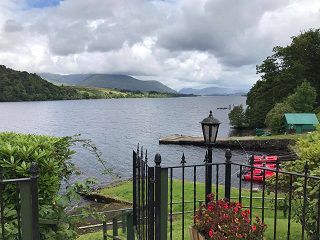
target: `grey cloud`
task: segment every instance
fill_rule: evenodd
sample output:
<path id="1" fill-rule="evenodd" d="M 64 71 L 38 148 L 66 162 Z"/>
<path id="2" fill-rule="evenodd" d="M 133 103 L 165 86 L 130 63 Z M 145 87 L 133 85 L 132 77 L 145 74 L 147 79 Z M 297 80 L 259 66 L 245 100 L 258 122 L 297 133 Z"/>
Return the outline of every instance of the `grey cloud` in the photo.
<path id="1" fill-rule="evenodd" d="M 246 88 L 256 81 L 255 66 L 271 53 L 272 47 L 289 43 L 291 35 L 298 34 L 300 30 L 319 26 L 320 20 L 318 0 L 233 0 L 85 0 L 64 0 L 59 6 L 42 9 L 24 9 L 20 11 L 18 6 L 5 10 L 10 13 L 0 17 L 3 26 L 0 30 L 0 59 L 3 63 L 16 64 L 15 68 L 35 71 L 46 71 L 68 73 L 112 72 L 151 77 L 147 79 L 158 79 L 176 89 L 187 86 L 197 87 L 207 87 L 213 84 L 225 86 L 240 86 Z M 0 11 L 4 13 L 2 1 L 11 0 L 0 0 Z"/>
<path id="2" fill-rule="evenodd" d="M 191 1 L 185 1 L 190 3 L 183 4 L 179 15 L 173 25 L 160 32 L 159 39 L 159 44 L 162 46 L 172 50 L 194 50 L 209 51 L 218 56 L 227 64 L 238 66 L 250 64 L 257 61 L 263 50 L 269 47 L 268 41 L 257 41 L 255 32 L 257 24 L 265 13 L 285 6 L 289 1 L 285 0 L 281 1 L 275 0 L 265 1 L 257 0 L 245 1 L 231 0 L 227 1 L 221 0 L 207 0 L 203 6 L 194 6 Z M 255 51 L 251 51 L 254 43 Z"/>
<path id="3" fill-rule="evenodd" d="M 4 24 L 4 31 L 8 33 L 13 32 L 19 32 L 23 31 L 23 28 L 21 24 L 16 21 L 12 19 L 8 19 L 10 20 L 6 20 L 6 22 Z"/>

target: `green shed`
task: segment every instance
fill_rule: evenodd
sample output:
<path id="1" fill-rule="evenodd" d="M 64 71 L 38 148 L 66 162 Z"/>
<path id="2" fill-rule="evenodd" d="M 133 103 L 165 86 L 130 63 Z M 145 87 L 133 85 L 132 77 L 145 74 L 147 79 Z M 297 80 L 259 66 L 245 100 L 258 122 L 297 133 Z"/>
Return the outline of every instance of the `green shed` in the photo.
<path id="1" fill-rule="evenodd" d="M 285 114 L 284 115 L 284 124 L 286 132 L 290 133 L 294 132 L 297 133 L 301 133 L 305 132 L 314 131 L 319 122 L 316 115 L 313 113 L 287 113 Z"/>

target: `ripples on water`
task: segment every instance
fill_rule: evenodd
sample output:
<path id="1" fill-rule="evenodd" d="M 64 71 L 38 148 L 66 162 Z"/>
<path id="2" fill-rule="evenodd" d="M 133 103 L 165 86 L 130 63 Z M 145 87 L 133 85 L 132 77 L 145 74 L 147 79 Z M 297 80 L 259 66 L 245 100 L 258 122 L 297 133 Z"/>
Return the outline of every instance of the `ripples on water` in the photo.
<path id="1" fill-rule="evenodd" d="M 222 122 L 219 131 L 219 136 L 224 137 L 228 136 L 230 129 L 228 118 L 228 110 L 217 110 L 216 107 L 226 107 L 233 105 L 245 104 L 246 97 L 236 96 L 214 96 L 210 97 L 171 98 L 159 99 L 120 99 L 98 100 L 59 101 L 37 102 L 5 103 L 0 103 L 0 131 L 10 131 L 60 136 L 81 134 L 83 138 L 88 138 L 92 140 L 103 154 L 103 158 L 108 161 L 110 167 L 124 178 L 132 177 L 132 151 L 138 143 L 148 149 L 149 161 L 153 161 L 154 153 L 159 152 L 162 156 L 163 165 L 179 165 L 183 151 L 185 153 L 187 164 L 202 163 L 206 149 L 201 147 L 169 145 L 158 145 L 159 138 L 171 134 L 202 135 L 199 122 L 208 115 L 209 110 L 213 110 L 213 115 Z M 87 152 L 77 148 L 78 153 L 74 157 L 74 161 L 83 174 L 78 178 L 97 177 L 103 184 L 112 181 L 112 178 L 100 174 L 101 165 Z M 214 161 L 224 161 L 224 149 L 214 149 Z M 241 151 L 233 151 L 233 161 L 244 161 L 246 155 Z"/>

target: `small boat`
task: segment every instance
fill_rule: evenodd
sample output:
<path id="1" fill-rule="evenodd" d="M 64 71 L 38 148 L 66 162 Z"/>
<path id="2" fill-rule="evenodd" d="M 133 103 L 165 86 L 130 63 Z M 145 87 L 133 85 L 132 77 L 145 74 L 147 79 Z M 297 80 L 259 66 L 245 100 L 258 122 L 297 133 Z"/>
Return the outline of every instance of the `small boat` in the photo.
<path id="1" fill-rule="evenodd" d="M 258 169 L 255 169 L 253 173 L 252 180 L 256 182 L 262 182 L 263 180 L 263 174 L 262 170 Z M 267 179 L 275 175 L 275 172 L 271 171 L 265 171 L 265 179 Z M 251 172 L 247 172 L 244 176 L 243 174 L 243 180 L 246 181 L 251 181 Z M 260 170 L 260 172 L 258 171 L 255 170 Z"/>
<path id="2" fill-rule="evenodd" d="M 254 162 L 275 162 L 279 159 L 278 156 L 268 156 L 264 155 L 260 156 L 255 155 L 253 156 Z"/>
<path id="3" fill-rule="evenodd" d="M 271 169 L 276 169 L 276 164 L 274 163 L 255 163 L 254 162 L 253 167 L 265 167 Z M 246 167 L 245 170 L 245 172 L 252 170 L 251 169 L 250 167 Z M 262 170 L 260 169 L 253 169 L 256 170 Z"/>
<path id="4" fill-rule="evenodd" d="M 276 164 L 279 159 L 278 156 L 270 156 L 262 155 L 264 156 L 253 155 L 253 161 L 254 159 L 253 166 L 253 173 L 251 176 L 251 167 L 247 167 L 243 170 L 242 175 L 242 179 L 245 181 L 251 181 L 252 177 L 252 180 L 258 182 L 262 182 L 264 177 L 263 172 L 265 176 L 265 179 L 269 178 L 275 175 L 275 172 L 266 170 L 264 172 L 263 169 L 255 168 L 256 167 L 260 167 L 267 168 L 271 170 L 273 170 L 277 168 L 277 164 Z"/>

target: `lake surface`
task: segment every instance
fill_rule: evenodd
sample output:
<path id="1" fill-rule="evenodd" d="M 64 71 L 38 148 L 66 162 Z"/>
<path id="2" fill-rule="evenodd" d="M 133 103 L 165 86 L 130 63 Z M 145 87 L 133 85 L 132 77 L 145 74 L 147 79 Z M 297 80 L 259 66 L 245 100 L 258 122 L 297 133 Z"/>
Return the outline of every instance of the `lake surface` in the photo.
<path id="1" fill-rule="evenodd" d="M 187 164 L 202 163 L 205 155 L 205 148 L 189 146 L 165 145 L 158 145 L 159 138 L 171 134 L 182 134 L 200 136 L 202 135 L 201 127 L 199 122 L 209 114 L 209 110 L 213 110 L 213 115 L 222 122 L 218 136 L 225 137 L 229 135 L 230 129 L 228 118 L 229 110 L 217 110 L 216 107 L 226 107 L 233 105 L 245 104 L 246 97 L 236 96 L 214 96 L 208 97 L 171 98 L 157 99 L 125 99 L 91 100 L 59 101 L 31 102 L 7 103 L 0 103 L 0 131 L 9 131 L 60 136 L 69 136 L 81 133 L 82 138 L 91 139 L 102 153 L 102 157 L 108 162 L 108 166 L 125 178 L 132 177 L 132 150 L 136 148 L 138 143 L 148 149 L 149 161 L 153 161 L 155 153 L 159 152 L 162 156 L 163 165 L 178 165 L 181 160 L 182 153 L 185 153 Z M 82 175 L 72 179 L 83 179 L 89 177 L 97 177 L 103 184 L 113 181 L 111 177 L 100 174 L 101 166 L 89 152 L 81 148 L 75 147 L 78 153 L 74 156 L 74 160 Z M 224 149 L 214 149 L 214 161 L 224 161 Z M 232 160 L 237 161 L 245 161 L 245 153 L 241 151 L 234 151 Z"/>

